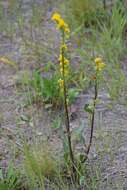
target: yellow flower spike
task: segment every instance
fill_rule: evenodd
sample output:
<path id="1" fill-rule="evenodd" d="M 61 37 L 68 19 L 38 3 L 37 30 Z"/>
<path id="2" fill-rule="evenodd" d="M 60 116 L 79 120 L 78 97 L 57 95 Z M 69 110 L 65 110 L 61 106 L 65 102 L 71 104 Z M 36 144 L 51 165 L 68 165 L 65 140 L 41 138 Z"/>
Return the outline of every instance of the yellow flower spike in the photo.
<path id="1" fill-rule="evenodd" d="M 96 68 L 95 66 L 96 70 L 101 71 L 106 65 L 107 64 L 103 63 L 102 59 L 98 57 L 98 58 L 95 59 Z"/>
<path id="2" fill-rule="evenodd" d="M 63 89 L 64 87 L 64 80 L 60 79 L 59 78 L 58 83 L 60 88 Z"/>

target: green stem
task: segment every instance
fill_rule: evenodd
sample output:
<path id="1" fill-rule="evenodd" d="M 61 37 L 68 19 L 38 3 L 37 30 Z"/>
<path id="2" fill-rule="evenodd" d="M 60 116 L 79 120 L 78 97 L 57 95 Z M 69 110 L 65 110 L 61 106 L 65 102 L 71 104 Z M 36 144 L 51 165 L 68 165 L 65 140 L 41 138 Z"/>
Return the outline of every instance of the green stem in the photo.
<path id="1" fill-rule="evenodd" d="M 62 75 L 64 83 L 63 90 L 64 107 L 65 115 L 65 122 L 67 135 L 68 143 L 70 158 L 70 160 L 72 164 L 73 173 L 75 173 L 75 165 L 73 152 L 72 147 L 71 137 L 70 126 L 69 114 L 68 110 L 67 99 L 67 90 L 66 83 L 65 74 L 64 69 L 65 71 L 64 64 L 64 49 L 62 49 L 62 71 L 63 69 Z M 65 36 L 63 31 L 62 39 L 63 41 L 63 45 L 65 42 Z"/>
<path id="2" fill-rule="evenodd" d="M 89 143 L 87 147 L 86 154 L 86 156 L 83 161 L 84 163 L 88 158 L 88 154 L 89 154 L 92 143 L 93 137 L 94 125 L 95 117 L 95 113 L 96 103 L 98 96 L 98 78 L 97 80 L 98 76 L 97 77 L 98 73 L 96 73 L 95 88 L 94 86 L 95 93 L 93 101 L 94 102 L 93 107 L 93 109 L 91 121 L 91 127 L 90 136 Z"/>
<path id="3" fill-rule="evenodd" d="M 105 11 L 106 8 L 106 0 L 103 0 L 103 5 Z"/>

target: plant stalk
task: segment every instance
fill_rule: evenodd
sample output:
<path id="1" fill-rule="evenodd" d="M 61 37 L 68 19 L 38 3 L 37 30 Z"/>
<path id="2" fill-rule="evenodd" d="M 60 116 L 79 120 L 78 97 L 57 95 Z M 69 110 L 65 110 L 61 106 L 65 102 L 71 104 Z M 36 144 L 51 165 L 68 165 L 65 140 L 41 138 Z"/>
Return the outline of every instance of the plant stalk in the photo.
<path id="1" fill-rule="evenodd" d="M 72 164 L 73 178 L 76 178 L 74 177 L 75 175 L 76 170 L 75 168 L 75 164 L 73 152 L 72 147 L 71 137 L 70 126 L 69 114 L 68 110 L 67 97 L 67 89 L 65 75 L 64 69 L 65 71 L 64 64 L 64 51 L 62 48 L 62 71 L 63 69 L 62 75 L 64 84 L 63 87 L 63 97 L 64 103 L 65 119 L 65 123 L 67 135 L 68 142 L 69 152 L 71 164 Z M 64 32 L 63 33 L 63 44 L 65 43 L 65 39 Z"/>
<path id="2" fill-rule="evenodd" d="M 83 163 L 88 159 L 88 154 L 89 154 L 92 143 L 93 137 L 94 125 L 95 117 L 95 113 L 96 103 L 98 96 L 98 86 L 97 73 L 96 74 L 95 87 L 94 86 L 95 93 L 93 101 L 94 102 L 93 107 L 93 109 L 91 121 L 91 127 L 90 136 L 89 143 L 87 147 L 86 153 L 86 157 L 84 158 Z"/>
<path id="3" fill-rule="evenodd" d="M 103 7 L 105 11 L 106 8 L 106 0 L 103 0 Z"/>

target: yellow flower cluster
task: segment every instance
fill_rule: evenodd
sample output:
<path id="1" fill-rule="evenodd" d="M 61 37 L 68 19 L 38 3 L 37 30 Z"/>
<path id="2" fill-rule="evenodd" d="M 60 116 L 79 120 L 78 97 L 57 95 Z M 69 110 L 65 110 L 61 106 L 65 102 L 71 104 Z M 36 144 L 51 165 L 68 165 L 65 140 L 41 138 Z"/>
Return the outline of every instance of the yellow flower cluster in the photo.
<path id="1" fill-rule="evenodd" d="M 63 36 L 62 41 L 63 39 L 62 44 L 60 48 L 60 57 L 59 55 L 60 71 L 61 77 L 58 81 L 59 86 L 62 91 L 64 87 L 65 78 L 69 73 L 69 60 L 66 58 L 65 53 L 66 55 L 67 45 L 65 44 L 65 40 Z M 57 26 L 58 29 L 62 30 L 64 36 L 65 33 L 66 35 L 70 33 L 70 30 L 68 25 L 63 19 L 60 14 L 56 13 L 53 14 L 51 19 L 56 22 Z"/>
<path id="2" fill-rule="evenodd" d="M 65 52 L 67 49 L 67 48 L 66 44 L 62 44 L 60 48 L 60 54 L 59 58 L 60 68 L 60 73 L 62 77 L 63 79 L 63 77 L 67 77 L 69 73 L 69 60 L 64 56 Z M 63 89 L 64 85 L 64 83 L 62 79 L 60 79 L 59 78 L 58 83 L 61 89 Z"/>
<path id="3" fill-rule="evenodd" d="M 64 42 L 64 44 L 62 44 L 60 48 L 60 49 L 61 54 L 63 50 L 66 51 L 67 50 L 67 46 Z"/>
<path id="4" fill-rule="evenodd" d="M 64 80 L 60 78 L 58 81 L 58 82 L 60 89 L 63 89 L 64 87 Z"/>
<path id="5" fill-rule="evenodd" d="M 57 27 L 58 29 L 62 29 L 64 32 L 69 34 L 70 32 L 69 26 L 68 25 L 62 18 L 60 14 L 56 13 L 53 14 L 51 19 L 57 23 Z"/>
<path id="6" fill-rule="evenodd" d="M 67 47 L 64 43 L 62 46 L 61 44 L 60 53 L 59 59 L 60 65 L 60 72 L 63 77 L 64 74 L 65 78 L 69 73 L 69 60 L 65 57 L 63 51 L 64 53 L 66 49 L 67 51 Z"/>
<path id="7" fill-rule="evenodd" d="M 106 65 L 107 64 L 103 63 L 102 59 L 100 57 L 96 57 L 98 58 L 95 58 L 96 70 L 99 71 L 103 70 Z"/>

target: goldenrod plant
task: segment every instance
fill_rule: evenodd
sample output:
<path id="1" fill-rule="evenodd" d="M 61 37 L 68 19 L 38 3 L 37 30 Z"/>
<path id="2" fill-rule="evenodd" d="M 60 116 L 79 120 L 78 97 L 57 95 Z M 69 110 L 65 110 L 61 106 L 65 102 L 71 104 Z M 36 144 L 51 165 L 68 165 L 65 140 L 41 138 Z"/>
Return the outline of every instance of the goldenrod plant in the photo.
<path id="1" fill-rule="evenodd" d="M 58 80 L 58 84 L 60 89 L 60 93 L 62 93 L 63 97 L 63 102 L 65 118 L 65 123 L 67 136 L 69 152 L 70 162 L 71 160 L 72 173 L 73 178 L 75 174 L 75 163 L 74 156 L 72 148 L 71 136 L 70 125 L 69 115 L 68 106 L 68 97 L 67 99 L 68 93 L 67 78 L 69 74 L 69 61 L 66 56 L 67 51 L 66 38 L 67 37 L 69 36 L 70 32 L 69 26 L 68 25 L 62 18 L 60 14 L 56 13 L 54 13 L 52 17 L 52 20 L 56 22 L 57 26 L 57 29 L 59 29 L 61 33 L 62 41 L 61 39 L 60 54 L 59 58 L 60 68 L 60 79 Z"/>
<path id="2" fill-rule="evenodd" d="M 101 75 L 104 68 L 105 68 L 106 64 L 104 63 L 103 62 L 101 57 L 97 57 L 97 59 L 96 57 L 94 61 L 95 63 L 95 74 L 92 78 L 92 79 L 94 82 L 94 96 L 91 106 L 90 104 L 86 104 L 84 108 L 86 112 L 88 112 L 89 113 L 91 117 L 90 118 L 90 128 L 91 126 L 90 137 L 89 142 L 86 149 L 86 154 L 83 160 L 84 163 L 87 160 L 89 152 L 90 152 L 91 144 L 92 146 L 93 134 L 94 129 L 95 115 L 96 105 L 98 101 L 98 95 L 99 87 L 99 83 L 101 79 Z"/>

